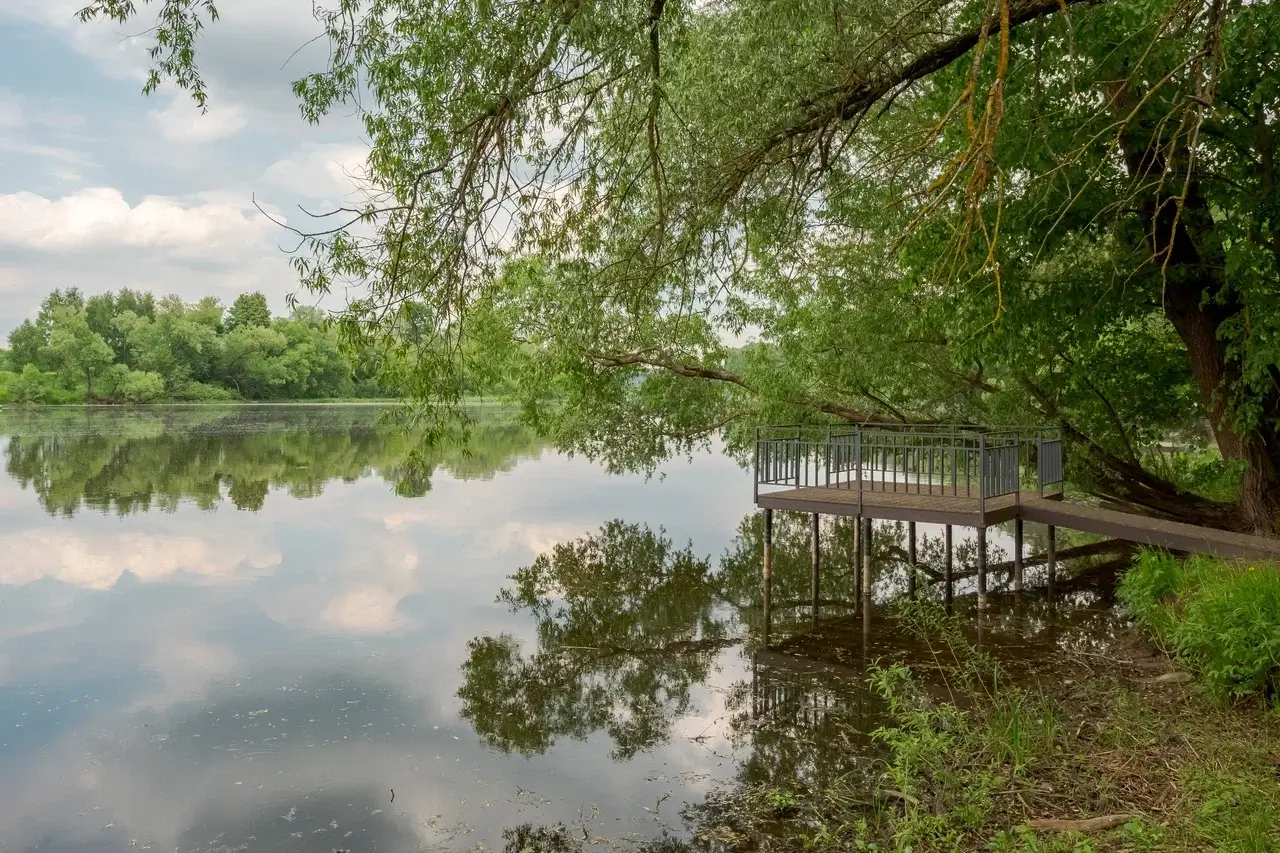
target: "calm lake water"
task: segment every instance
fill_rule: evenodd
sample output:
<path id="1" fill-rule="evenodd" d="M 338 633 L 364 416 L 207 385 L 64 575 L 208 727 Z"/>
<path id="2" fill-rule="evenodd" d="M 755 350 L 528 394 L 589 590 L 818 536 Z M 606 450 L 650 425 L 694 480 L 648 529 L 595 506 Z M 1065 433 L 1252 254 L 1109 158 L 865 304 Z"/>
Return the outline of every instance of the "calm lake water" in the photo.
<path id="1" fill-rule="evenodd" d="M 812 678 L 760 658 L 759 526 L 748 472 L 721 455 L 667 464 L 659 477 L 611 476 L 584 459 L 561 456 L 497 415 L 481 421 L 472 453 L 442 450 L 420 471 L 402 466 L 413 438 L 379 423 L 375 408 L 344 406 L 0 413 L 0 851 L 352 851 L 554 849 L 567 837 L 609 848 L 698 837 L 717 789 L 873 771 L 864 754 L 821 744 L 825 715 L 838 712 L 874 723 L 876 710 L 856 683 L 842 688 L 833 673 L 857 670 L 877 649 L 833 643 Z M 779 519 L 773 631 L 784 638 L 809 620 L 807 521 Z M 834 614 L 854 598 L 848 529 L 828 524 L 824 596 Z M 899 529 L 877 538 L 878 602 L 901 589 Z M 1062 635 L 1020 612 L 1017 636 L 1061 644 Z"/>

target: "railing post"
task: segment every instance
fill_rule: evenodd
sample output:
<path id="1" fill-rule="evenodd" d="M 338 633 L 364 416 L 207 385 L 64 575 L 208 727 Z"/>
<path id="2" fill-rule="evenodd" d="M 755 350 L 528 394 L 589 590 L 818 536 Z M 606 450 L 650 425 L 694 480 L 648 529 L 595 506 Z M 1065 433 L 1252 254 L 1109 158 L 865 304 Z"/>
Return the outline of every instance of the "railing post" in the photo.
<path id="1" fill-rule="evenodd" d="M 980 432 L 979 437 L 979 514 L 985 516 L 985 509 L 986 487 L 987 482 L 985 432 Z"/>
<path id="2" fill-rule="evenodd" d="M 832 443 L 831 428 L 828 426 L 823 453 L 824 457 L 825 471 L 824 486 L 830 487 L 831 475 L 831 461 Z"/>
<path id="3" fill-rule="evenodd" d="M 1059 490 L 1058 494 L 1065 495 L 1065 443 L 1060 433 L 1057 442 L 1058 449 L 1057 456 L 1058 461 L 1057 476 Z"/>
<path id="4" fill-rule="evenodd" d="M 1043 430 L 1038 429 L 1036 439 L 1036 460 L 1038 491 L 1038 497 L 1044 498 L 1044 467 L 1043 444 Z"/>
<path id="5" fill-rule="evenodd" d="M 801 480 L 801 469 L 802 465 L 801 456 L 801 440 L 798 430 L 797 435 L 794 441 L 794 474 L 795 488 L 800 488 Z"/>
<path id="6" fill-rule="evenodd" d="M 758 425 L 754 430 L 755 446 L 754 444 L 753 479 L 753 504 L 758 502 L 760 474 L 760 428 Z"/>
<path id="7" fill-rule="evenodd" d="M 862 435 L 860 426 L 855 426 L 854 443 L 855 465 L 855 472 L 857 480 L 857 493 L 858 499 L 857 504 L 859 517 L 861 517 L 863 509 L 862 455 Z"/>

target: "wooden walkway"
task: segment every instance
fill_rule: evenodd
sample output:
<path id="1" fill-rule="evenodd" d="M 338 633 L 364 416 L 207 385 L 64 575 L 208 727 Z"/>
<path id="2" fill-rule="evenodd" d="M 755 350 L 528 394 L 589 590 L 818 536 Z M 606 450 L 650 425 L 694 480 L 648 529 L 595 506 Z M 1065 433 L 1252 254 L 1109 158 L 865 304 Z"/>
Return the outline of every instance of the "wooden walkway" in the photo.
<path id="1" fill-rule="evenodd" d="M 1259 558 L 1280 560 L 1280 540 L 1218 530 L 1061 500 L 1061 496 L 1045 497 L 1013 493 L 985 499 L 940 493 L 876 490 L 841 487 L 805 487 L 758 493 L 756 503 L 760 508 L 852 517 L 859 515 L 869 518 L 983 528 L 1015 519 L 1087 532 L 1175 551 L 1207 554 L 1229 558 Z"/>

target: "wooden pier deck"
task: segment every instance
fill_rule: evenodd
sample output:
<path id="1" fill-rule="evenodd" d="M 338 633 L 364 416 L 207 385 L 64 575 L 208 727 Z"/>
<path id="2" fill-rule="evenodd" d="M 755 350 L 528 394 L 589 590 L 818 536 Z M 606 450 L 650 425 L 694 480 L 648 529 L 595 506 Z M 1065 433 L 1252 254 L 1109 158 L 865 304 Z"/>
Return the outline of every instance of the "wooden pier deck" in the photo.
<path id="1" fill-rule="evenodd" d="M 884 491 L 877 482 L 875 490 L 852 487 L 805 487 L 758 493 L 756 503 L 760 508 L 852 517 L 860 515 L 868 518 L 980 528 L 1016 519 L 1082 531 L 1175 551 L 1207 554 L 1229 558 L 1256 558 L 1280 560 L 1280 540 L 1185 524 L 1063 500 L 1061 495 L 1046 497 L 1016 493 L 985 498 L 918 491 Z"/>

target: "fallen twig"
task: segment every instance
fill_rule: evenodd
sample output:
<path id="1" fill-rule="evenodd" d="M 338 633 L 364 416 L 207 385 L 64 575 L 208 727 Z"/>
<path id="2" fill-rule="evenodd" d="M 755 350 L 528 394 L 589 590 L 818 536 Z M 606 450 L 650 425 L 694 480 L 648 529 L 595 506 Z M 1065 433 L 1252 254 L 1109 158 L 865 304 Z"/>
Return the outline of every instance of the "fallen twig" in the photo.
<path id="1" fill-rule="evenodd" d="M 1087 834 L 1100 832 L 1115 828 L 1135 819 L 1136 815 L 1126 814 L 1116 814 L 1087 819 L 1074 820 L 1070 819 L 1041 819 L 1030 821 L 1029 826 L 1034 830 L 1072 831 Z"/>
<path id="2" fill-rule="evenodd" d="M 892 789 L 881 789 L 880 793 L 887 798 L 898 799 L 917 807 L 920 807 L 920 800 L 910 794 Z"/>

